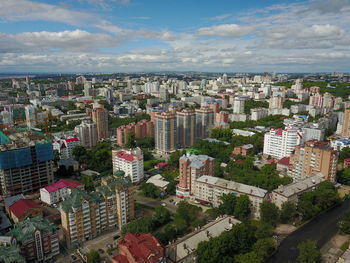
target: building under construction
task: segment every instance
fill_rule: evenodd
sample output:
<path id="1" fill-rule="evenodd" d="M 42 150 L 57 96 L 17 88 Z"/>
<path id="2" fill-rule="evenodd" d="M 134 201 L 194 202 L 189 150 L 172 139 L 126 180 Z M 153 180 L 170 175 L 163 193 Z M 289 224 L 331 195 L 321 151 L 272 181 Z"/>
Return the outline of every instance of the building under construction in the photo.
<path id="1" fill-rule="evenodd" d="M 51 140 L 43 134 L 38 132 L 26 129 L 19 129 L 15 130 L 8 130 L 0 132 L 0 193 L 4 196 L 10 196 L 22 193 L 25 194 L 32 193 L 49 184 L 53 183 L 53 149 Z"/>

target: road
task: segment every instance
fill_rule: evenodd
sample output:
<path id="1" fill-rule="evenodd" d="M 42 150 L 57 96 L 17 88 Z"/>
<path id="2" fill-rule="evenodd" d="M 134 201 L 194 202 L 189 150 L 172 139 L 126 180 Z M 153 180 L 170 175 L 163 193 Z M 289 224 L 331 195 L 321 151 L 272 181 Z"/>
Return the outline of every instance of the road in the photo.
<path id="1" fill-rule="evenodd" d="M 341 204 L 322 214 L 300 228 L 295 231 L 284 239 L 280 245 L 277 252 L 265 263 L 284 263 L 290 261 L 295 261 L 298 255 L 298 251 L 297 247 L 299 243 L 305 240 L 312 240 L 317 241 L 319 247 L 321 247 L 327 242 L 336 234 L 338 230 L 337 223 L 342 214 L 347 211 L 350 207 L 350 200 L 347 200 Z"/>
<path id="2" fill-rule="evenodd" d="M 173 196 L 171 196 L 163 200 L 157 200 L 149 198 L 144 197 L 139 195 L 137 191 L 134 196 L 136 202 L 152 207 L 157 207 L 162 205 L 163 202 L 166 206 L 165 207 L 172 212 L 174 212 L 176 211 L 176 207 L 174 204 L 176 198 Z M 173 198 L 173 202 L 168 201 Z"/>

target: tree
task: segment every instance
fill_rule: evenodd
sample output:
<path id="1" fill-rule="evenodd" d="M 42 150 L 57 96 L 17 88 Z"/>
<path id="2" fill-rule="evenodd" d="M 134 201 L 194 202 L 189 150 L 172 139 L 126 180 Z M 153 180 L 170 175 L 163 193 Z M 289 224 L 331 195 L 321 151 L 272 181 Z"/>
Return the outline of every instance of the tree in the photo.
<path id="1" fill-rule="evenodd" d="M 130 132 L 127 137 L 127 141 L 125 145 L 126 148 L 135 148 L 137 146 L 136 143 L 136 139 L 135 134 L 134 132 Z"/>
<path id="2" fill-rule="evenodd" d="M 164 224 L 169 222 L 171 218 L 171 214 L 167 209 L 162 206 L 159 206 L 155 208 L 155 214 L 153 216 L 154 223 L 157 225 L 164 225 Z"/>
<path id="3" fill-rule="evenodd" d="M 76 110 L 76 106 L 74 102 L 72 101 L 68 101 L 67 108 L 68 111 L 72 110 Z"/>
<path id="4" fill-rule="evenodd" d="M 262 262 L 262 258 L 259 257 L 255 251 L 252 251 L 250 252 L 236 256 L 235 258 L 235 262 L 238 263 L 260 263 Z"/>
<path id="5" fill-rule="evenodd" d="M 242 221 L 247 219 L 249 216 L 251 212 L 251 203 L 249 197 L 246 195 L 240 195 L 236 200 L 236 202 L 234 208 L 234 216 L 238 218 L 238 219 Z"/>
<path id="6" fill-rule="evenodd" d="M 338 172 L 337 175 L 337 181 L 342 184 L 346 185 L 350 185 L 350 168 L 347 168 L 343 170 Z"/>
<path id="7" fill-rule="evenodd" d="M 296 207 L 294 203 L 290 202 L 284 202 L 282 205 L 281 211 L 280 214 L 280 222 L 283 223 L 291 223 L 295 218 L 297 214 L 296 209 Z"/>
<path id="8" fill-rule="evenodd" d="M 308 241 L 301 242 L 298 246 L 299 253 L 298 260 L 299 263 L 317 263 L 321 262 L 321 254 L 319 250 L 317 248 L 316 242 L 311 240 L 306 240 Z"/>
<path id="9" fill-rule="evenodd" d="M 100 256 L 98 252 L 99 251 L 94 250 L 90 250 L 90 251 L 87 255 L 87 263 L 97 263 L 101 262 Z"/>
<path id="10" fill-rule="evenodd" d="M 274 230 L 272 226 L 270 224 L 259 221 L 258 221 L 256 225 L 255 237 L 258 239 L 262 239 L 270 237 L 273 235 Z"/>
<path id="11" fill-rule="evenodd" d="M 92 177 L 90 176 L 83 176 L 82 179 L 82 183 L 83 183 L 86 190 L 88 190 L 93 191 L 94 189 L 94 181 Z"/>
<path id="12" fill-rule="evenodd" d="M 220 197 L 221 203 L 219 207 L 219 210 L 221 214 L 234 215 L 234 210 L 236 205 L 237 197 L 233 194 L 225 194 Z"/>
<path id="13" fill-rule="evenodd" d="M 159 198 L 161 193 L 161 192 L 154 184 L 150 183 L 143 183 L 140 188 L 141 189 L 144 196 L 154 198 Z"/>
<path id="14" fill-rule="evenodd" d="M 253 249 L 256 253 L 259 258 L 264 260 L 268 258 L 274 251 L 275 249 L 275 245 L 274 241 L 270 238 L 263 238 L 265 239 L 260 239 L 253 245 Z"/>
<path id="15" fill-rule="evenodd" d="M 261 221 L 265 223 L 271 224 L 272 226 L 276 226 L 279 218 L 279 210 L 277 206 L 273 203 L 272 203 L 265 201 L 261 204 L 260 211 L 260 213 Z"/>
<path id="16" fill-rule="evenodd" d="M 178 150 L 176 151 L 169 156 L 168 163 L 170 167 L 174 168 L 178 168 L 179 166 L 179 160 L 182 155 L 186 154 L 186 151 L 180 151 Z"/>
<path id="17" fill-rule="evenodd" d="M 86 161 L 87 157 L 87 152 L 86 148 L 85 148 L 82 146 L 78 146 L 74 147 L 72 152 L 74 157 L 78 162 L 82 163 Z"/>
<path id="18" fill-rule="evenodd" d="M 338 223 L 339 228 L 341 232 L 341 233 L 346 234 L 350 234 L 350 210 L 349 210 L 343 214 L 339 222 Z"/>
<path id="19" fill-rule="evenodd" d="M 339 156 L 338 161 L 339 163 L 343 163 L 345 159 L 350 158 L 350 147 L 345 147 L 339 152 Z"/>

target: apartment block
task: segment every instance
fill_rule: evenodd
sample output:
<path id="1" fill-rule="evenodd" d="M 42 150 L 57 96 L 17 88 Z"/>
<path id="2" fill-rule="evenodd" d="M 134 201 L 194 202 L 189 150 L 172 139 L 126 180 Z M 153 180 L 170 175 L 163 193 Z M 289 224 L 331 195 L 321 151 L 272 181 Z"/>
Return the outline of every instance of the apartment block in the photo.
<path id="1" fill-rule="evenodd" d="M 307 177 L 299 181 L 297 181 L 287 185 L 282 185 L 280 186 L 276 189 L 272 191 L 272 201 L 275 205 L 281 209 L 284 202 L 290 202 L 297 203 L 300 195 L 305 192 L 313 190 L 317 187 L 323 182 L 325 181 L 324 176 L 321 174 L 316 174 L 309 177 Z"/>
<path id="2" fill-rule="evenodd" d="M 297 146 L 294 153 L 290 157 L 290 165 L 288 173 L 294 180 L 298 180 L 303 179 L 312 175 L 321 173 L 327 181 L 335 182 L 336 176 L 336 170 L 338 158 L 338 152 L 331 147 L 329 143 L 312 140 L 305 143 L 304 147 L 300 146 Z"/>
<path id="3" fill-rule="evenodd" d="M 94 108 L 92 111 L 92 121 L 96 123 L 97 131 L 97 141 L 99 141 L 108 137 L 109 136 L 108 131 L 108 111 L 106 110 L 102 107 L 97 107 L 99 108 Z"/>
<path id="4" fill-rule="evenodd" d="M 176 118 L 175 114 L 168 112 L 164 112 L 160 113 L 156 113 L 155 116 L 155 148 L 158 152 L 167 154 L 170 153 L 174 152 L 177 148 L 177 137 L 176 122 Z"/>
<path id="5" fill-rule="evenodd" d="M 207 107 L 202 107 L 201 109 L 197 109 L 195 110 L 196 114 L 196 140 L 204 139 L 209 137 L 210 133 L 214 126 L 214 112 L 211 108 Z"/>
<path id="6" fill-rule="evenodd" d="M 138 183 L 143 180 L 144 176 L 143 155 L 143 151 L 139 148 L 134 148 L 136 149 L 122 150 L 112 150 L 112 156 L 113 172 L 120 170 L 124 172 L 126 176 L 130 178 L 133 183 Z"/>
<path id="7" fill-rule="evenodd" d="M 135 133 L 135 137 L 138 138 L 150 137 L 154 137 L 154 126 L 153 122 L 146 120 L 142 120 L 142 121 L 119 127 L 116 130 L 117 144 L 122 147 L 127 143 L 128 137 L 131 132 Z"/>
<path id="8" fill-rule="evenodd" d="M 344 114 L 342 128 L 341 132 L 341 136 L 344 138 L 349 138 L 350 136 L 350 109 L 345 109 Z"/>
<path id="9" fill-rule="evenodd" d="M 192 188 L 196 179 L 204 175 L 214 176 L 214 158 L 210 157 L 206 155 L 201 155 L 187 154 L 182 156 L 179 160 L 179 183 L 176 190 L 176 197 L 182 198 L 189 197 L 193 192 Z"/>
<path id="10" fill-rule="evenodd" d="M 73 153 L 73 149 L 77 146 L 80 146 L 80 139 L 77 137 L 72 137 L 70 138 L 59 138 L 53 141 L 53 149 L 58 151 L 61 159 L 65 160 L 66 159 L 74 159 Z"/>
<path id="11" fill-rule="evenodd" d="M 86 191 L 78 189 L 73 189 L 71 194 L 65 197 L 63 202 L 60 205 L 62 227 L 67 245 L 69 247 L 75 247 L 81 242 L 95 238 L 103 232 L 112 229 L 119 227 L 120 228 L 126 223 L 134 217 L 133 205 L 134 199 L 133 200 L 131 181 L 123 177 L 112 177 L 107 179 L 103 179 L 100 187 L 97 187 L 96 192 L 89 193 Z"/>
<path id="12" fill-rule="evenodd" d="M 1 194 L 5 196 L 10 196 L 22 193 L 25 194 L 32 193 L 53 182 L 53 149 L 52 144 L 49 138 L 42 134 L 34 131 L 20 131 L 16 130 L 12 131 L 6 131 L 0 132 L 0 176 Z"/>
<path id="13" fill-rule="evenodd" d="M 192 191 L 194 199 L 198 201 L 213 205 L 214 207 L 218 207 L 221 203 L 221 199 L 220 199 L 223 194 L 233 194 L 238 196 L 243 195 L 247 195 L 251 201 L 252 207 L 251 206 L 252 213 L 255 218 L 260 218 L 260 207 L 263 201 L 266 200 L 267 194 L 267 190 L 262 189 L 257 187 L 231 181 L 211 176 L 203 175 L 194 181 Z"/>
<path id="14" fill-rule="evenodd" d="M 50 222 L 46 219 L 40 216 L 32 218 L 28 218 L 21 222 L 16 223 L 13 229 L 6 234 L 15 238 L 18 245 L 19 245 L 21 253 L 25 258 L 27 262 L 52 262 L 55 256 L 60 255 L 58 235 L 58 230 L 57 226 Z"/>
<path id="15" fill-rule="evenodd" d="M 97 145 L 97 124 L 91 121 L 83 121 L 81 124 L 75 127 L 74 131 L 77 133 L 80 140 L 81 146 L 89 148 L 93 147 Z"/>
<path id="16" fill-rule="evenodd" d="M 264 155 L 271 156 L 274 158 L 281 159 L 281 158 L 290 156 L 293 151 L 294 151 L 295 147 L 301 143 L 302 136 L 298 129 L 292 127 L 288 127 L 284 129 L 277 128 L 279 129 L 271 129 L 270 132 L 266 133 L 264 137 L 264 146 L 263 151 Z"/>
<path id="17" fill-rule="evenodd" d="M 196 138 L 195 127 L 196 129 L 196 116 L 194 111 L 190 109 L 185 109 L 176 113 L 177 123 L 177 141 L 178 147 L 183 148 L 190 147 L 194 145 Z"/>

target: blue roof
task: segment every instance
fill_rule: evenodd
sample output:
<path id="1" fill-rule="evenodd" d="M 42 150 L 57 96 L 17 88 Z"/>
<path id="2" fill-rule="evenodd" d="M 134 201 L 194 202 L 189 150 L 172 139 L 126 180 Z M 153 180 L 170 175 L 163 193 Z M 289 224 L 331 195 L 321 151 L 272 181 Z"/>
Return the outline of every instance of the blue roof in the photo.
<path id="1" fill-rule="evenodd" d="M 310 118 L 309 117 L 308 115 L 297 115 L 300 117 L 306 119 Z"/>
<path id="2" fill-rule="evenodd" d="M 343 143 L 344 144 L 349 145 L 350 143 L 350 139 L 347 139 L 344 138 L 336 140 L 339 141 Z"/>

